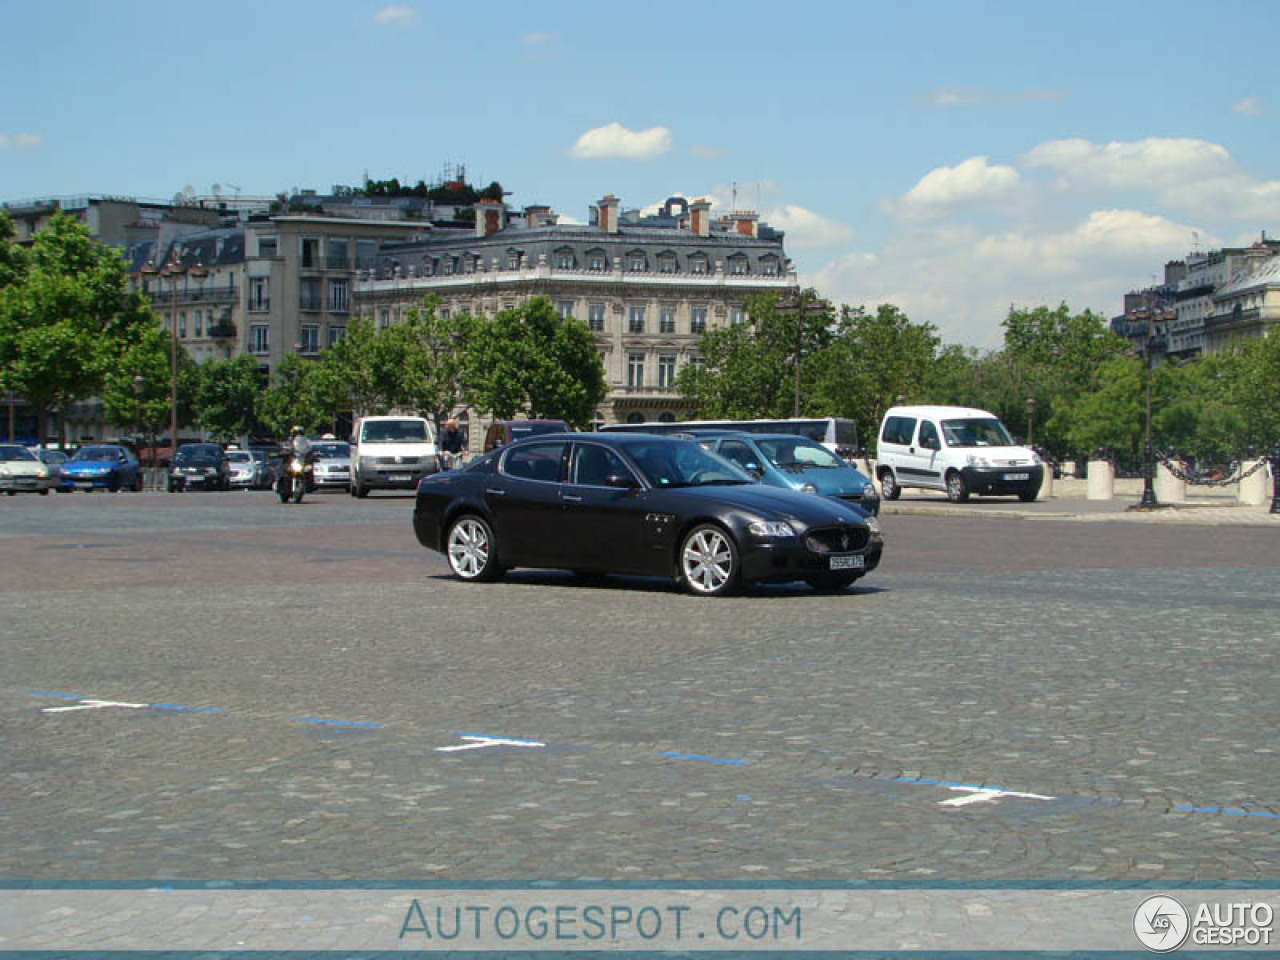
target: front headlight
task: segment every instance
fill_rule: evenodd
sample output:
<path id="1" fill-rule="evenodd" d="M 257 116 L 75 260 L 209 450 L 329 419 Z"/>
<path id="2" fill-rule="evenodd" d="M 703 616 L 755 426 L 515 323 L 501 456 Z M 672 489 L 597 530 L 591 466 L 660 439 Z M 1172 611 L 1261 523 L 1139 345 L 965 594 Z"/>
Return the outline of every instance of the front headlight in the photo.
<path id="1" fill-rule="evenodd" d="M 373 469 L 376 465 L 376 457 L 361 456 L 359 459 L 359 466 L 363 469 Z"/>
<path id="2" fill-rule="evenodd" d="M 874 517 L 868 517 L 866 521 L 868 529 L 873 536 L 879 536 L 881 532 L 881 527 L 878 518 Z"/>
<path id="3" fill-rule="evenodd" d="M 987 457 L 976 456 L 971 454 L 966 456 L 966 463 L 971 466 L 980 467 L 987 467 L 991 465 L 990 461 Z"/>
<path id="4" fill-rule="evenodd" d="M 0 477 L 4 477 L 6 478 L 11 477 L 11 471 L 6 467 L 0 466 Z"/>
<path id="5" fill-rule="evenodd" d="M 749 524 L 748 529 L 753 536 L 766 538 L 773 537 L 788 537 L 794 535 L 794 530 L 786 522 L 772 521 L 754 521 Z"/>
<path id="6" fill-rule="evenodd" d="M 806 483 L 800 488 L 802 492 L 813 494 L 818 493 L 817 487 L 811 483 Z"/>

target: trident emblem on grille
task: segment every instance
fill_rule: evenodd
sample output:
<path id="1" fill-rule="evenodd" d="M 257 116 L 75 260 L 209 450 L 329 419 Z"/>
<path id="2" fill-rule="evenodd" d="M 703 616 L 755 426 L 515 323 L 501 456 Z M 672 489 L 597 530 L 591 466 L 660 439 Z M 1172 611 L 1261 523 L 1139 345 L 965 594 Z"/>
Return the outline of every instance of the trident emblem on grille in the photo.
<path id="1" fill-rule="evenodd" d="M 849 547 L 849 536 L 847 532 L 841 534 L 841 546 L 843 551 L 847 551 Z"/>

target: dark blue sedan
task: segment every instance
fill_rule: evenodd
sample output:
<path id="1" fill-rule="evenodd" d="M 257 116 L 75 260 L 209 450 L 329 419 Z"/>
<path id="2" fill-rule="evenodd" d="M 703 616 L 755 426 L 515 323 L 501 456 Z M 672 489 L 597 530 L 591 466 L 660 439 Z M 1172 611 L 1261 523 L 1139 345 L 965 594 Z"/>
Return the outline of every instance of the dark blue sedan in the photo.
<path id="1" fill-rule="evenodd" d="M 61 485 L 63 489 L 76 489 L 85 490 L 104 489 L 115 491 L 122 489 L 142 491 L 142 478 L 138 461 L 127 447 L 116 445 L 88 445 L 80 448 L 61 468 Z"/>

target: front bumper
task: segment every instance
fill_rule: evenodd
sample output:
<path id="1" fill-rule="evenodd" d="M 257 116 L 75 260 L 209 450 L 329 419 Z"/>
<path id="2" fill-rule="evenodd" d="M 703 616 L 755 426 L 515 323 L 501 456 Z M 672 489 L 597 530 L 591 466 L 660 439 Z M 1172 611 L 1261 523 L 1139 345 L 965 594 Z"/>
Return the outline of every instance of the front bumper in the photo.
<path id="1" fill-rule="evenodd" d="M 196 487 L 211 489 L 220 485 L 221 481 L 220 475 L 216 474 L 194 473 L 171 473 L 169 475 L 169 484 L 174 487 L 183 487 L 187 488 Z"/>
<path id="2" fill-rule="evenodd" d="M 62 489 L 72 490 L 77 489 L 108 489 L 122 485 L 118 475 L 113 472 L 105 474 L 63 474 L 59 484 Z"/>
<path id="3" fill-rule="evenodd" d="M 967 489 L 971 494 L 982 495 L 1010 495 L 1039 490 L 1043 477 L 1043 465 L 1037 464 L 1032 466 L 1022 467 L 965 467 L 960 471 Z"/>
<path id="4" fill-rule="evenodd" d="M 369 489 L 416 489 L 420 481 L 425 477 L 439 472 L 438 460 L 432 456 L 425 464 L 377 464 L 360 467 L 358 471 L 359 483 Z"/>
<path id="5" fill-rule="evenodd" d="M 317 469 L 314 475 L 314 481 L 317 487 L 322 488 L 332 487 L 337 488 L 346 488 L 350 483 L 350 469 L 333 469 L 326 470 Z"/>
<path id="6" fill-rule="evenodd" d="M 751 582 L 785 582 L 837 574 L 855 574 L 859 576 L 877 569 L 883 550 L 883 539 L 873 538 L 861 549 L 831 553 L 820 553 L 806 548 L 803 537 L 791 537 L 774 540 L 755 540 L 745 542 L 741 549 L 742 579 Z M 840 568 L 832 568 L 832 558 L 839 558 L 838 563 L 848 563 L 844 558 L 862 556 L 863 567 L 844 566 Z"/>
<path id="7" fill-rule="evenodd" d="M 0 491 L 33 492 L 55 489 L 59 484 L 56 477 L 41 477 L 34 475 L 11 475 L 9 476 L 0 476 Z"/>

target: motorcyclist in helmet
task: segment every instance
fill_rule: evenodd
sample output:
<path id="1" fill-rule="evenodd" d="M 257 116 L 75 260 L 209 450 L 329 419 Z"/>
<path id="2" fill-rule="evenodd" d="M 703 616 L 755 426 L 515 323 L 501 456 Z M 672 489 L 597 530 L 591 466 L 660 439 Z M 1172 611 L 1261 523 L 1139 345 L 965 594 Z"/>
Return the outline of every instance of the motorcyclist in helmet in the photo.
<path id="1" fill-rule="evenodd" d="M 312 447 L 310 440 L 307 438 L 301 426 L 295 424 L 290 431 L 289 452 L 293 455 L 304 458 L 311 453 Z"/>

